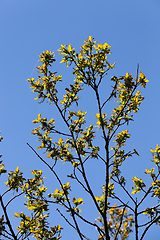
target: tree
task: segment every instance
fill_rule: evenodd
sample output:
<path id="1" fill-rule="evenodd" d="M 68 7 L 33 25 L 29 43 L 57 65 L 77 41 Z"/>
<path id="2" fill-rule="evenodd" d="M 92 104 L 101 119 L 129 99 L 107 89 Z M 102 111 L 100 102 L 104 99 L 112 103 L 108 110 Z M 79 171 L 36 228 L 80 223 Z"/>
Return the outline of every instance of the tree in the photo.
<path id="1" fill-rule="evenodd" d="M 160 225 L 160 206 L 159 202 L 160 192 L 159 168 L 160 158 L 160 148 L 158 143 L 155 150 L 151 149 L 154 167 L 150 170 L 146 168 L 145 172 L 150 178 L 150 185 L 145 184 L 144 180 L 137 177 L 132 178 L 133 184 L 132 191 L 128 190 L 127 180 L 122 172 L 122 165 L 129 158 L 135 155 L 139 155 L 136 149 L 126 151 L 125 147 L 127 139 L 131 136 L 125 126 L 129 124 L 133 119 L 133 115 L 138 112 L 140 105 L 144 98 L 138 89 L 142 87 L 145 88 L 148 81 L 143 73 L 139 71 L 139 65 L 137 68 L 137 75 L 134 79 L 131 74 L 127 73 L 123 76 L 118 77 L 114 76 L 111 79 L 112 86 L 109 96 L 102 102 L 99 87 L 103 84 L 109 88 L 109 84 L 104 81 L 109 70 L 114 68 L 115 64 L 110 64 L 107 59 L 108 55 L 111 54 L 110 47 L 107 43 L 103 44 L 99 44 L 90 36 L 81 47 L 80 53 L 76 53 L 75 49 L 70 45 L 61 45 L 59 51 L 62 57 L 61 63 L 66 63 L 67 67 L 73 66 L 74 83 L 65 88 L 65 94 L 59 101 L 59 95 L 57 87 L 58 83 L 62 81 L 62 75 L 57 75 L 57 72 L 52 72 L 51 67 L 55 60 L 54 52 L 44 51 L 40 56 L 41 65 L 37 67 L 39 76 L 37 81 L 33 78 L 28 80 L 33 92 L 37 94 L 37 98 L 42 104 L 45 100 L 56 109 L 64 123 L 66 131 L 62 131 L 56 128 L 56 123 L 54 119 L 48 120 L 40 115 L 32 122 L 39 125 L 31 133 L 37 136 L 41 145 L 36 148 L 45 150 L 47 156 L 47 160 L 41 157 L 37 151 L 29 144 L 28 145 L 42 162 L 45 164 L 57 180 L 60 186 L 53 192 L 47 192 L 42 174 L 42 170 L 32 170 L 33 178 L 26 179 L 17 166 L 16 170 L 8 173 L 6 184 L 8 188 L 5 192 L 0 195 L 0 201 L 3 212 L 0 222 L 0 237 L 7 239 L 28 239 L 32 236 L 36 239 L 52 239 L 56 240 L 61 238 L 62 227 L 59 225 L 52 227 L 49 218 L 49 207 L 54 204 L 59 206 L 57 210 L 64 220 L 77 232 L 79 239 L 89 239 L 89 234 L 85 236 L 81 227 L 81 221 L 88 225 L 93 226 L 97 231 L 98 240 L 106 239 L 108 240 L 127 239 L 130 233 L 135 230 L 135 240 L 142 240 L 147 232 L 154 223 Z M 79 110 L 80 94 L 87 87 L 92 89 L 95 95 L 97 107 L 95 114 L 96 124 L 94 119 L 92 125 L 87 125 L 86 112 Z M 24 204 L 30 211 L 30 214 L 22 212 L 16 212 L 14 217 L 21 219 L 16 233 L 13 228 L 6 207 L 22 195 L 26 196 Z M 71 191 L 73 182 L 78 185 L 82 189 L 84 193 L 90 196 L 88 201 L 92 202 L 97 212 L 97 220 L 90 220 L 80 211 L 85 201 L 83 195 L 79 199 Z M 104 174 L 105 182 L 102 183 L 102 194 L 98 196 L 94 193 L 94 188 L 88 179 L 88 170 L 90 172 L 93 161 L 98 161 L 104 169 L 100 169 L 95 174 Z M 70 181 L 64 183 L 60 175 L 57 174 L 56 168 L 61 162 L 69 165 L 71 170 L 70 174 L 66 173 L 67 177 Z M 153 197 L 157 200 L 154 206 L 143 207 L 144 199 Z M 106 114 L 107 106 L 111 100 L 114 102 L 114 107 L 110 115 Z M 14 191 L 14 196 L 5 204 L 3 199 L 10 191 Z M 102 140 L 104 148 L 100 149 L 99 145 L 95 144 L 98 137 Z M 117 192 L 118 187 L 125 193 L 125 198 L 121 197 Z M 7 173 L 1 160 L 1 173 Z M 55 135 L 59 135 L 59 140 L 54 142 Z M 148 218 L 140 217 L 144 215 L 148 216 Z M 136 195 L 141 197 L 133 197 Z M 140 233 L 138 229 L 142 229 Z M 64 214 L 63 209 L 66 210 Z"/>

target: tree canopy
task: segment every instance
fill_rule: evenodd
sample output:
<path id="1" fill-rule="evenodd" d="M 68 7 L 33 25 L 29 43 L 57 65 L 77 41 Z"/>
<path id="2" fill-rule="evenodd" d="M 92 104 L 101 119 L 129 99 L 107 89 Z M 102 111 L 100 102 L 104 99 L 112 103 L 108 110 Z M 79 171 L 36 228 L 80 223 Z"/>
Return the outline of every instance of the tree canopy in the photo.
<path id="1" fill-rule="evenodd" d="M 48 50 L 39 55 L 40 64 L 37 68 L 39 79 L 31 78 L 27 80 L 39 103 L 46 102 L 55 108 L 62 120 L 66 130 L 58 129 L 54 117 L 50 119 L 39 114 L 33 122 L 37 127 L 30 133 L 36 136 L 40 144 L 36 150 L 28 143 L 30 148 L 44 164 L 58 181 L 59 187 L 50 193 L 49 186 L 45 187 L 45 178 L 42 170 L 31 170 L 33 178 L 25 178 L 19 167 L 8 173 L 6 182 L 7 190 L 0 195 L 0 201 L 3 214 L 0 219 L 0 233 L 1 239 L 29 239 L 33 237 L 37 239 L 48 239 L 59 240 L 63 235 L 63 221 L 67 222 L 71 229 L 77 232 L 77 239 L 90 239 L 90 233 L 84 234 L 84 225 L 93 227 L 97 232 L 94 238 L 110 240 L 127 239 L 132 231 L 134 231 L 136 240 L 142 240 L 153 224 L 160 225 L 160 206 L 159 202 L 160 192 L 159 168 L 160 160 L 160 148 L 158 144 L 155 149 L 151 149 L 153 169 L 144 169 L 150 180 L 147 184 L 142 178 L 131 176 L 132 182 L 132 191 L 128 186 L 128 181 L 122 168 L 124 162 L 139 155 L 136 149 L 127 150 L 125 146 L 127 141 L 131 136 L 128 129 L 130 121 L 134 121 L 134 114 L 138 112 L 141 104 L 144 99 L 140 89 L 145 88 L 148 81 L 143 73 L 137 68 L 137 73 L 134 78 L 129 72 L 120 77 L 114 76 L 109 80 L 107 75 L 109 71 L 115 67 L 115 63 L 109 63 L 108 57 L 111 53 L 111 47 L 106 43 L 100 44 L 90 35 L 78 52 L 70 45 L 62 45 L 58 51 L 62 58 L 61 63 L 65 63 L 67 67 L 73 66 L 73 82 L 65 88 L 65 92 L 63 96 L 58 92 L 60 84 L 63 80 L 63 76 L 51 70 L 55 60 L 55 54 Z M 19 219 L 19 225 L 15 230 L 8 214 L 7 207 L 23 194 L 25 198 L 24 205 L 28 210 L 21 212 L 16 211 L 14 217 Z M 89 101 L 93 101 L 94 116 L 88 122 L 87 115 L 87 108 L 85 112 L 79 109 L 80 102 L 85 88 L 90 88 L 94 94 L 94 100 L 88 96 Z M 92 161 L 97 161 L 98 169 L 92 174 L 97 178 L 103 174 L 104 180 L 98 188 L 101 189 L 101 195 L 97 195 L 87 175 L 92 171 Z M 52 220 L 49 216 L 52 204 L 64 220 L 52 227 Z M 94 219 L 89 219 L 90 212 L 88 208 L 87 216 L 83 211 L 83 205 L 87 203 L 93 205 L 97 214 Z M 100 86 L 107 89 L 112 89 L 102 102 Z M 155 206 L 150 205 L 144 206 L 144 200 L 155 197 Z M 64 167 L 61 175 L 57 171 L 57 167 L 64 165 L 70 165 L 66 172 Z M 78 198 L 75 190 L 71 192 L 73 184 L 82 189 Z M 12 191 L 14 196 L 5 204 L 4 197 Z M 1 160 L 0 165 L 0 174 L 6 174 L 5 166 Z M 107 107 L 111 101 L 113 107 L 111 113 Z M 39 150 L 43 150 L 47 156 L 42 157 Z M 69 181 L 63 182 L 62 178 L 64 174 Z M 119 194 L 119 189 L 124 195 Z M 1 136 L 0 141 L 4 140 Z M 58 141 L 54 140 L 58 137 Z"/>

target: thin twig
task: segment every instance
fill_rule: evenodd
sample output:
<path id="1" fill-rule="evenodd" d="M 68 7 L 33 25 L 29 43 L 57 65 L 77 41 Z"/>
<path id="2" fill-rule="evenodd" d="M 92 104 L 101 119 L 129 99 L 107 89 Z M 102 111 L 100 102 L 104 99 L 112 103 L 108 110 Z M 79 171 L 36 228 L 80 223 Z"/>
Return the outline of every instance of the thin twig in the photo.
<path id="1" fill-rule="evenodd" d="M 22 192 L 20 193 L 9 200 L 5 207 L 7 207 L 11 202 L 12 201 L 17 197 L 22 196 L 20 195 L 24 194 L 24 192 Z"/>
<path id="2" fill-rule="evenodd" d="M 121 182 L 116 181 L 113 177 L 112 180 L 121 186 L 126 193 L 135 204 L 136 202 L 129 193 L 126 189 L 122 184 L 119 183 Z"/>
<path id="3" fill-rule="evenodd" d="M 84 185 L 77 177 L 75 172 L 76 168 L 74 168 L 74 176 L 77 181 L 85 190 L 85 191 L 89 193 L 89 191 Z"/>
<path id="4" fill-rule="evenodd" d="M 106 162 L 97 152 L 97 156 L 106 164 Z"/>
<path id="5" fill-rule="evenodd" d="M 138 81 L 139 69 L 139 62 L 137 65 L 137 74 L 136 81 Z"/>
<path id="6" fill-rule="evenodd" d="M 3 211 L 6 219 L 6 222 L 10 230 L 12 236 L 14 240 L 17 240 L 17 238 L 14 232 L 12 227 L 7 213 L 6 208 L 4 205 L 1 194 L 0 196 L 0 200 Z"/>
<path id="7" fill-rule="evenodd" d="M 150 224 L 148 224 L 150 225 L 146 227 L 140 239 L 141 240 L 142 240 L 148 230 L 151 226 L 153 224 L 159 220 L 160 218 L 160 214 L 158 217 L 154 218 Z"/>
<path id="8" fill-rule="evenodd" d="M 118 234 L 122 224 L 124 214 L 126 207 L 128 203 L 129 202 L 127 202 L 124 207 L 123 210 L 120 222 L 119 227 L 116 234 L 115 239 L 117 239 Z"/>
<path id="9" fill-rule="evenodd" d="M 13 189 L 11 187 L 8 189 L 1 195 L 2 197 L 7 193 Z"/>
<path id="10" fill-rule="evenodd" d="M 115 195 L 114 194 L 112 198 L 114 199 L 114 198 L 118 200 L 118 201 L 122 203 L 122 206 L 125 206 L 125 204 L 120 198 Z M 130 210 L 134 212 L 134 209 L 128 205 L 126 205 Z M 110 208 L 109 206 L 108 208 Z M 111 208 L 113 208 L 112 206 Z"/>
<path id="11" fill-rule="evenodd" d="M 71 135 L 69 134 L 64 133 L 54 129 L 53 132 L 53 133 L 57 133 L 65 136 L 71 137 Z"/>
<path id="12" fill-rule="evenodd" d="M 65 220 L 69 225 L 77 231 L 76 227 L 73 226 L 66 217 L 62 214 L 58 208 L 56 209 Z M 85 239 L 90 240 L 88 238 L 81 233 L 81 234 Z"/>
<path id="13" fill-rule="evenodd" d="M 148 209 L 153 209 L 154 208 L 155 209 L 159 207 L 160 205 L 159 203 L 158 205 L 157 205 L 153 207 L 147 208 Z M 142 211 L 138 213 L 138 215 L 143 214 L 144 211 Z"/>
<path id="14" fill-rule="evenodd" d="M 144 200 L 151 191 L 153 187 L 154 186 L 150 186 L 150 188 L 148 190 L 139 202 L 138 205 L 139 206 Z M 160 174 L 160 173 L 158 173 L 154 181 L 155 182 Z"/>
<path id="15" fill-rule="evenodd" d="M 12 240 L 13 239 L 9 237 L 2 233 L 1 234 L 1 235 L 8 239 Z M 1 240 L 2 240 L 2 239 L 1 238 Z"/>
<path id="16" fill-rule="evenodd" d="M 150 221 L 143 224 L 139 225 L 139 229 L 141 227 L 143 227 L 151 223 L 152 221 L 151 219 Z"/>
<path id="17" fill-rule="evenodd" d="M 115 86 L 114 86 L 112 91 L 109 97 L 108 96 L 108 100 L 107 98 L 103 104 L 102 103 L 101 110 L 109 100 L 113 97 L 117 83 L 115 83 Z"/>

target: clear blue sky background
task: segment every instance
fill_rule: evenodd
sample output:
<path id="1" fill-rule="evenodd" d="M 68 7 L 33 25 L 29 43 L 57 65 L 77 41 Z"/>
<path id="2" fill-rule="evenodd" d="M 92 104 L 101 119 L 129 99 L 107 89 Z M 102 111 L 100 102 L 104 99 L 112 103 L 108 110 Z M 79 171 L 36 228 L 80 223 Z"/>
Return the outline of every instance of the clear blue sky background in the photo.
<path id="1" fill-rule="evenodd" d="M 34 101 L 35 96 L 31 91 L 28 83 L 25 79 L 38 76 L 34 67 L 37 66 L 40 53 L 45 50 L 50 50 L 55 52 L 60 46 L 60 44 L 70 44 L 78 50 L 80 45 L 91 35 L 101 43 L 106 42 L 112 46 L 111 50 L 112 54 L 109 59 L 110 62 L 117 62 L 115 69 L 110 73 L 109 77 L 113 75 L 121 76 L 128 72 L 136 76 L 136 72 L 137 64 L 140 63 L 140 70 L 146 75 L 149 80 L 147 87 L 143 92 L 145 100 L 141 106 L 139 113 L 135 115 L 135 121 L 130 124 L 129 131 L 132 135 L 131 139 L 128 144 L 131 149 L 136 148 L 141 156 L 130 160 L 125 166 L 127 177 L 131 177 L 135 176 L 142 178 L 145 168 L 152 168 L 150 161 L 151 157 L 150 148 L 155 148 L 157 143 L 160 143 L 160 129 L 159 125 L 160 113 L 160 77 L 159 73 L 160 39 L 160 0 L 101 0 L 97 1 L 93 0 L 83 0 L 79 1 L 73 0 L 22 0 L 0 0 L 0 86 L 1 95 L 0 104 L 0 129 L 5 140 L 0 144 L 0 154 L 2 154 L 5 165 L 8 170 L 13 170 L 18 166 L 26 173 L 25 177 L 30 176 L 30 169 L 44 169 L 44 175 L 48 176 L 48 182 L 53 192 L 58 185 L 55 180 L 52 179 L 47 169 L 42 165 L 34 154 L 25 143 L 29 142 L 33 147 L 37 147 L 36 137 L 30 135 L 31 130 L 35 127 L 32 122 L 41 111 L 42 116 L 50 118 L 53 117 L 58 118 L 53 110 L 45 104 L 41 105 Z M 59 65 L 60 58 L 56 52 L 57 61 L 54 67 L 54 71 L 58 71 L 58 74 L 64 75 L 62 86 L 64 88 L 71 82 L 73 78 L 70 71 L 66 69 L 64 65 Z M 63 240 L 78 239 L 76 233 L 69 228 L 60 218 L 57 214 L 53 214 L 52 217 L 53 224 L 60 224 L 64 227 Z M 100 194 L 100 180 L 98 180 L 98 172 L 102 175 L 96 164 L 93 164 L 92 168 L 88 175 L 92 183 Z M 92 110 L 96 111 L 96 106 L 93 106 L 94 101 L 90 100 L 93 96 L 89 91 L 82 98 L 82 109 L 85 110 L 85 106 L 90 108 L 90 116 L 92 116 Z M 160 231 L 158 227 L 154 227 L 146 236 L 145 240 L 153 239 L 158 240 Z M 13 211 L 22 211 L 19 200 L 9 208 L 10 214 Z M 84 232 L 88 232 L 88 236 L 94 240 L 97 236 L 95 230 L 84 228 Z M 87 205 L 90 199 L 87 198 L 84 210 L 89 213 Z M 4 178 L 1 178 L 1 187 L 2 191 L 5 189 L 2 185 Z M 92 219 L 98 217 L 93 210 Z M 102 93 L 104 96 L 106 90 L 102 88 Z M 146 202 L 151 206 L 153 200 Z M 79 193 L 75 192 L 77 197 L 81 197 Z M 135 239 L 132 234 L 129 239 Z M 63 165 L 62 173 L 66 169 Z M 58 126 L 61 128 L 61 121 Z M 101 180 L 101 184 L 105 183 Z"/>

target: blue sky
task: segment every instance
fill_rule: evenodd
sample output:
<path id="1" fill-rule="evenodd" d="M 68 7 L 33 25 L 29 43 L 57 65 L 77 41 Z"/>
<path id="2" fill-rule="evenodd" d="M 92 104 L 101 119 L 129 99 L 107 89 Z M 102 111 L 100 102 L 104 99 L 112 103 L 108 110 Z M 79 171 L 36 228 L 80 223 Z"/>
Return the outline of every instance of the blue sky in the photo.
<path id="1" fill-rule="evenodd" d="M 54 66 L 54 70 L 63 75 L 64 82 L 61 84 L 64 88 L 73 80 L 71 69 L 66 69 L 65 65 L 59 64 L 60 60 L 57 51 L 61 44 L 71 44 L 78 51 L 81 44 L 91 35 L 101 43 L 107 42 L 111 47 L 112 54 L 109 58 L 110 63 L 116 62 L 116 66 L 108 76 L 108 82 L 111 75 L 121 76 L 128 72 L 136 76 L 136 70 L 138 62 L 141 70 L 146 75 L 149 80 L 147 87 L 143 92 L 145 99 L 140 108 L 139 113 L 135 115 L 135 121 L 130 124 L 129 131 L 132 135 L 128 145 L 131 149 L 136 148 L 140 155 L 140 158 L 131 159 L 125 166 L 127 176 L 131 178 L 136 175 L 142 179 L 145 168 L 153 166 L 150 162 L 151 157 L 150 148 L 155 148 L 157 143 L 160 143 L 160 129 L 159 125 L 160 111 L 160 96 L 159 92 L 160 86 L 159 72 L 160 40 L 160 0 L 111 0 L 101 0 L 97 1 L 93 0 L 82 1 L 70 0 L 66 1 L 62 0 L 27 0 L 0 0 L 0 29 L 1 33 L 0 44 L 0 51 L 1 55 L 0 64 L 0 89 L 1 93 L 0 108 L 0 129 L 5 140 L 0 144 L 0 153 L 2 154 L 5 165 L 8 170 L 13 170 L 18 166 L 28 177 L 30 169 L 44 169 L 44 175 L 48 175 L 48 182 L 53 181 L 54 190 L 58 185 L 51 177 L 45 168 L 26 144 L 28 141 L 33 147 L 37 147 L 36 137 L 30 135 L 31 130 L 35 127 L 32 122 L 40 112 L 47 118 L 58 117 L 54 111 L 45 104 L 39 104 L 34 99 L 35 95 L 31 91 L 26 78 L 37 77 L 35 66 L 37 66 L 40 53 L 45 50 L 55 51 L 57 60 Z M 82 96 L 82 108 L 88 107 L 91 112 L 96 109 L 90 99 L 94 96 L 90 92 Z M 64 222 L 65 227 L 63 235 L 63 240 L 72 239 L 77 239 L 75 232 L 71 233 L 70 229 Z M 89 177 L 92 183 L 99 187 L 100 181 L 96 180 L 94 176 L 97 172 L 96 165 L 93 164 Z M 155 228 L 149 232 L 145 239 L 153 238 L 158 239 L 159 233 L 159 229 Z M 95 231 L 90 235 L 92 239 L 96 239 Z M 102 89 L 102 93 L 105 94 L 105 89 Z M 134 239 L 133 234 L 129 239 Z M 58 223 L 53 219 L 54 224 Z M 60 220 L 56 214 L 56 219 Z M 58 126 L 61 127 L 61 121 Z"/>

